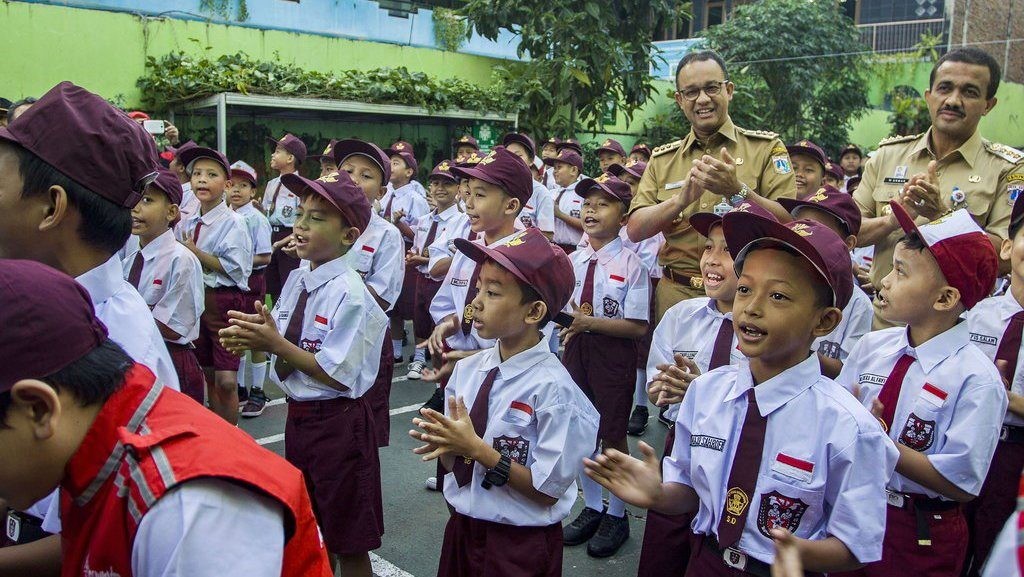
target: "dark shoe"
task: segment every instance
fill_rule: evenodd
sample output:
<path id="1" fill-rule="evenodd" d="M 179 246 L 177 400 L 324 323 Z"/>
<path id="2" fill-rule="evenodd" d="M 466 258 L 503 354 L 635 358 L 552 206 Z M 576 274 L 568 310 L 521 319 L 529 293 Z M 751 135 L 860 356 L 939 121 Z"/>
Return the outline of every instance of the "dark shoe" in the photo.
<path id="1" fill-rule="evenodd" d="M 263 414 L 268 399 L 261 388 L 254 387 L 251 392 L 247 401 L 241 411 L 241 416 L 245 418 L 250 418 L 257 417 Z"/>
<path id="2" fill-rule="evenodd" d="M 572 546 L 581 544 L 588 541 L 597 531 L 602 521 L 605 516 L 604 511 L 598 511 L 589 507 L 585 507 L 577 517 L 570 524 L 563 527 L 563 544 L 566 546 Z"/>
<path id="3" fill-rule="evenodd" d="M 605 514 L 595 535 L 589 541 L 587 551 L 589 556 L 601 558 L 614 555 L 629 537 L 629 526 L 627 516 L 615 517 L 611 515 Z"/>
<path id="4" fill-rule="evenodd" d="M 239 409 L 243 408 L 247 402 L 249 398 L 249 392 L 244 386 L 238 385 L 238 405 Z"/>
<path id="5" fill-rule="evenodd" d="M 445 406 L 443 389 L 439 388 L 435 388 L 433 395 L 430 398 L 421 408 L 427 408 L 443 414 Z"/>
<path id="6" fill-rule="evenodd" d="M 627 432 L 629 435 L 638 436 L 643 435 L 647 427 L 649 416 L 649 412 L 647 407 L 638 405 L 634 409 L 629 419 L 627 428 Z"/>
<path id="7" fill-rule="evenodd" d="M 666 417 L 667 407 L 661 407 L 658 418 L 659 422 L 668 427 L 672 427 L 675 422 Z"/>

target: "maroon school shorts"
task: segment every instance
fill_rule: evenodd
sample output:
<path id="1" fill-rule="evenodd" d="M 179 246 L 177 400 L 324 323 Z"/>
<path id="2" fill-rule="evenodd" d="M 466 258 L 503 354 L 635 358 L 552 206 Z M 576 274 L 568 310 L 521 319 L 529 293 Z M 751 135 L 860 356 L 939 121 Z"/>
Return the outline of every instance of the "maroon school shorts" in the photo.
<path id="1" fill-rule="evenodd" d="M 223 348 L 220 343 L 218 334 L 220 330 L 228 326 L 228 310 L 242 310 L 248 294 L 235 287 L 223 287 L 215 288 L 205 287 L 205 309 L 201 317 L 199 335 L 194 342 L 195 347 L 195 356 L 202 367 L 211 367 L 217 371 L 237 371 L 240 359 Z"/>
<path id="2" fill-rule="evenodd" d="M 629 416 L 633 406 L 637 363 L 636 340 L 591 333 L 582 333 L 574 335 L 565 348 L 562 361 L 575 382 L 580 387 L 597 409 L 600 415 L 598 439 L 614 441 L 625 438 Z"/>
<path id="3" fill-rule="evenodd" d="M 384 530 L 382 506 L 380 467 L 372 413 L 365 399 L 336 398 L 324 401 L 296 401 L 289 398 L 285 434 L 285 458 L 302 472 L 327 550 L 337 555 L 355 555 L 379 548 Z"/>
<path id="4" fill-rule="evenodd" d="M 183 345 L 164 341 L 167 347 L 178 377 L 180 391 L 199 403 L 200 405 L 204 404 L 205 396 L 205 377 L 194 352 L 194 348 L 190 345 Z"/>
<path id="5" fill-rule="evenodd" d="M 415 304 L 413 317 L 414 333 L 416 339 L 421 340 L 428 339 L 434 329 L 435 324 L 429 310 L 432 301 L 444 281 L 436 281 L 420 273 L 416 280 Z"/>
<path id="6" fill-rule="evenodd" d="M 374 417 L 376 431 L 375 436 L 378 447 L 389 447 L 390 427 L 390 393 L 394 371 L 393 344 L 390 329 L 386 324 L 381 351 L 377 376 L 371 388 L 365 395 Z"/>
<path id="7" fill-rule="evenodd" d="M 245 293 L 246 297 L 242 311 L 249 314 L 256 314 L 255 303 L 258 301 L 265 304 L 266 292 L 266 277 L 265 273 L 266 269 L 253 270 L 248 282 L 249 290 Z"/>
<path id="8" fill-rule="evenodd" d="M 649 509 L 647 513 L 637 577 L 684 577 L 691 553 L 691 548 L 696 538 L 691 529 L 691 524 L 694 514 L 690 513 L 679 515 L 665 515 Z M 666 437 L 662 460 L 670 454 L 675 438 L 675 430 L 673 424 Z"/>
<path id="9" fill-rule="evenodd" d="M 557 523 L 547 526 L 516 526 L 475 519 L 453 511 L 445 528 L 437 577 L 560 577 L 562 573 L 563 541 L 561 524 Z"/>
<path id="10" fill-rule="evenodd" d="M 290 273 L 300 265 L 300 260 L 283 252 L 280 248 L 271 252 L 271 260 L 265 271 L 267 292 L 271 295 L 274 302 L 278 301 L 282 289 Z M 293 228 L 289 226 L 273 226 L 271 239 L 274 244 L 292 234 Z"/>
<path id="11" fill-rule="evenodd" d="M 729 566 L 725 563 L 723 551 L 713 548 L 708 542 L 711 538 L 703 535 L 694 535 L 691 558 L 685 573 L 686 577 L 753 577 L 755 573 L 738 569 Z M 820 573 L 815 573 L 804 571 L 804 577 L 825 577 Z M 761 564 L 761 571 L 771 571 L 767 565 Z M 750 558 L 750 564 L 759 562 Z"/>
<path id="12" fill-rule="evenodd" d="M 413 318 L 416 293 L 416 278 L 423 275 L 414 266 L 408 264 L 405 268 L 402 289 L 397 301 L 392 309 L 388 313 L 389 318 L 395 318 L 403 320 L 412 320 Z"/>
<path id="13" fill-rule="evenodd" d="M 985 481 L 978 497 L 964 505 L 970 539 L 970 547 L 968 552 L 970 567 L 967 573 L 968 577 L 977 577 L 983 564 L 987 558 L 998 534 L 1011 514 L 1015 511 L 1021 474 L 1024 464 L 1024 443 L 1004 441 L 998 443 Z"/>

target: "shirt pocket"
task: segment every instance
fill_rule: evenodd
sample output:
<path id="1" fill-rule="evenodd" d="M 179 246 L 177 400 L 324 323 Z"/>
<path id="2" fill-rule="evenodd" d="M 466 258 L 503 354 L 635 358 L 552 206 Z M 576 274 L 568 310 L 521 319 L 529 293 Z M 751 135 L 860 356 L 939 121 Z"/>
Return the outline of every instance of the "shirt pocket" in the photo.
<path id="1" fill-rule="evenodd" d="M 627 292 L 627 287 L 623 276 L 613 275 L 623 279 L 622 283 L 610 278 L 604 283 L 602 301 L 598 303 L 594 303 L 595 311 L 605 318 L 620 318 L 624 315 L 622 310 Z"/>
<path id="2" fill-rule="evenodd" d="M 766 539 L 771 539 L 771 528 L 783 528 L 802 538 L 810 538 L 814 529 L 820 522 L 823 515 L 824 487 L 815 487 L 813 482 L 805 484 L 780 474 L 772 468 L 768 474 L 760 475 L 758 481 L 758 494 L 756 502 L 752 504 L 752 510 L 748 517 L 753 517 L 753 524 Z"/>

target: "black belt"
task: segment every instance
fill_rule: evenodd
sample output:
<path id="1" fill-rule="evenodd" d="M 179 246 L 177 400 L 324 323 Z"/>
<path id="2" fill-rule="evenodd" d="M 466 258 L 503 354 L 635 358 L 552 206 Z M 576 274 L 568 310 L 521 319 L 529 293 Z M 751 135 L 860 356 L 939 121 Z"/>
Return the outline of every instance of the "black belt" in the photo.
<path id="1" fill-rule="evenodd" d="M 931 546 L 929 519 L 929 513 L 949 511 L 959 509 L 960 505 L 958 502 L 945 500 L 940 498 L 931 498 L 924 495 L 898 492 L 887 489 L 887 505 L 899 509 L 913 512 L 916 520 L 918 546 Z"/>
<path id="2" fill-rule="evenodd" d="M 702 276 L 691 276 L 677 272 L 667 266 L 663 268 L 663 276 L 678 284 L 685 285 L 695 289 L 702 289 L 704 282 Z"/>
<path id="3" fill-rule="evenodd" d="M 26 513 L 13 510 L 8 510 L 5 522 L 5 536 L 8 543 L 15 544 L 25 544 L 37 541 L 50 535 L 41 528 L 42 519 Z"/>
<path id="4" fill-rule="evenodd" d="M 740 570 L 758 577 L 771 577 L 771 566 L 742 552 L 738 549 L 734 547 L 722 549 L 715 535 L 705 535 L 703 539 L 704 547 L 710 551 L 721 557 L 725 565 L 731 568 Z"/>
<path id="5" fill-rule="evenodd" d="M 1024 426 L 1003 425 L 1001 429 L 999 440 L 1004 442 L 1013 443 L 1024 443 Z"/>
<path id="6" fill-rule="evenodd" d="M 284 232 L 291 234 L 293 227 L 284 225 L 271 225 L 272 233 L 278 234 Z"/>

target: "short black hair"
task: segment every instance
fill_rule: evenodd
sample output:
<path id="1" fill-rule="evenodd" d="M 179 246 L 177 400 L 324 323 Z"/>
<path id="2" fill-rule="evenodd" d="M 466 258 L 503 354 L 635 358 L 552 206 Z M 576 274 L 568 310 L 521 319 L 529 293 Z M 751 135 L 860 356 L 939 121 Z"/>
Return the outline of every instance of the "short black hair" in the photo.
<path id="1" fill-rule="evenodd" d="M 131 209 L 117 205 L 89 189 L 74 181 L 30 151 L 16 144 L 9 143 L 18 158 L 19 170 L 23 180 L 22 198 L 46 194 L 51 186 L 60 186 L 66 191 L 69 203 L 76 208 L 81 215 L 82 221 L 77 232 L 84 242 L 111 255 L 115 254 L 124 246 L 131 234 Z"/>
<path id="2" fill-rule="evenodd" d="M 920 252 L 927 249 L 927 245 L 919 233 L 915 232 L 909 232 L 897 242 L 898 244 L 902 244 L 905 249 Z"/>
<path id="3" fill-rule="evenodd" d="M 8 108 L 10 120 L 13 121 L 17 116 L 13 116 L 16 109 L 20 107 L 25 105 L 29 105 L 33 104 L 37 102 L 37 98 L 33 97 L 26 97 L 22 99 L 15 102 Z"/>
<path id="4" fill-rule="evenodd" d="M 121 388 L 128 370 L 133 366 L 134 362 L 122 348 L 111 340 L 107 339 L 97 347 L 53 374 L 39 379 L 58 391 L 65 390 L 82 406 L 101 404 Z M 0 426 L 4 425 L 8 409 L 12 401 L 10 390 L 0 394 Z"/>
<path id="5" fill-rule="evenodd" d="M 960 62 L 968 64 L 984 66 L 988 68 L 990 76 L 985 99 L 992 99 L 996 95 L 1001 79 L 1001 70 L 997 61 L 988 53 L 978 48 L 972 47 L 965 47 L 953 50 L 940 57 L 931 70 L 929 80 L 929 87 L 933 86 L 938 68 L 945 62 Z"/>
<path id="6" fill-rule="evenodd" d="M 675 80 L 676 88 L 679 89 L 678 81 L 678 77 L 682 68 L 694 62 L 709 61 L 713 61 L 719 65 L 723 73 L 725 81 L 729 79 L 727 67 L 723 58 L 716 52 L 712 50 L 699 50 L 688 53 L 681 58 L 675 70 Z"/>
<path id="7" fill-rule="evenodd" d="M 1021 218 L 1016 221 L 1011 221 L 1008 229 L 1009 237 L 1008 237 L 1011 241 L 1015 238 L 1017 234 L 1024 226 L 1024 218 Z"/>

